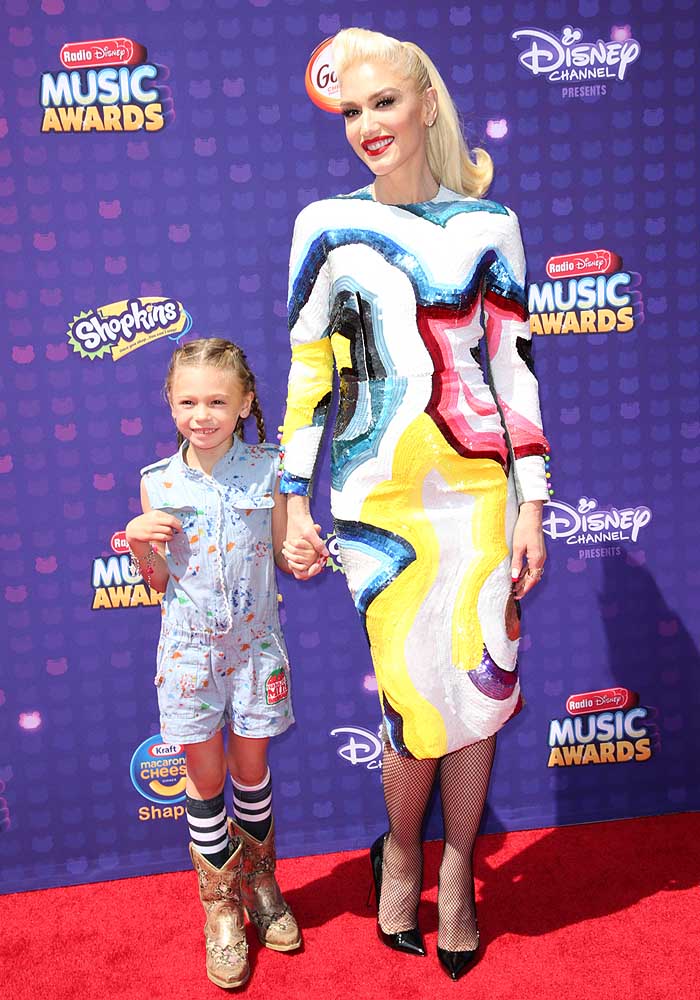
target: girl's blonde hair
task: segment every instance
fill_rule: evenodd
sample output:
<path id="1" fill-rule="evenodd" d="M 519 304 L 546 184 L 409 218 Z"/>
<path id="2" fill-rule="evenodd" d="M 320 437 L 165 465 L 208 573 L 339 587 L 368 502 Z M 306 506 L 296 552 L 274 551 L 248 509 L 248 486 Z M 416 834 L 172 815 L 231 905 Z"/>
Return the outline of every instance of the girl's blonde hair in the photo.
<path id="1" fill-rule="evenodd" d="M 256 393 L 255 378 L 249 366 L 245 355 L 241 348 L 229 341 L 221 338 L 201 338 L 187 343 L 176 349 L 171 358 L 164 385 L 166 396 L 170 401 L 172 385 L 177 369 L 187 366 L 192 367 L 210 366 L 229 370 L 238 376 L 243 385 L 244 391 Z M 259 442 L 265 441 L 265 426 L 257 395 L 254 395 L 249 413 L 255 418 Z M 240 418 L 234 432 L 240 439 L 244 439 L 244 421 Z M 178 431 L 177 439 L 178 447 L 184 442 L 184 436 Z"/>
<path id="2" fill-rule="evenodd" d="M 332 47 L 335 70 L 339 78 L 348 67 L 358 62 L 385 62 L 395 67 L 408 79 L 412 80 L 420 98 L 430 86 L 436 90 L 438 110 L 435 125 L 427 129 L 426 148 L 429 167 L 436 181 L 450 189 L 468 196 L 482 197 L 490 186 L 493 176 L 493 161 L 484 149 L 475 149 L 470 153 L 462 133 L 458 113 L 449 92 L 436 67 L 424 51 L 412 42 L 403 42 L 378 32 L 360 28 L 350 28 L 341 31 L 335 36 Z"/>

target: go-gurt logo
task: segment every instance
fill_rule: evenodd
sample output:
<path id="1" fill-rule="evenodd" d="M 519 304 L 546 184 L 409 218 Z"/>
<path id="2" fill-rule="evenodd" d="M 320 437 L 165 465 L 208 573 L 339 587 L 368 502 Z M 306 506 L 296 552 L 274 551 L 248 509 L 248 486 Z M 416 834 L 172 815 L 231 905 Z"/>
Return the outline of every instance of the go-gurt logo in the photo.
<path id="1" fill-rule="evenodd" d="M 551 720 L 548 737 L 549 752 L 548 767 L 564 767 L 648 760 L 659 746 L 657 727 L 651 720 L 655 714 L 654 710 L 639 705 L 639 695 L 625 688 L 615 687 L 571 696 L 566 701 L 567 717 Z"/>
<path id="2" fill-rule="evenodd" d="M 334 38 L 327 38 L 313 52 L 308 63 L 305 76 L 305 85 L 308 96 L 316 105 L 324 110 L 338 114 L 340 110 L 340 91 L 337 76 L 334 69 L 331 46 Z"/>
<path id="3" fill-rule="evenodd" d="M 640 274 L 623 269 L 621 257 L 609 250 L 597 249 L 554 256 L 547 261 L 546 272 L 549 280 L 539 283 L 530 283 L 529 290 L 530 329 L 533 335 L 565 334 L 574 333 L 590 334 L 631 331 L 643 322 L 644 316 Z"/>
<path id="4" fill-rule="evenodd" d="M 597 499 L 581 497 L 576 508 L 558 500 L 551 500 L 545 504 L 543 515 L 543 530 L 552 540 L 563 540 L 569 545 L 598 545 L 605 542 L 637 542 L 641 530 L 649 524 L 652 518 L 652 511 L 646 506 L 627 507 L 619 509 L 613 506 L 599 508 Z M 610 555 L 620 553 L 610 551 Z"/>
<path id="5" fill-rule="evenodd" d="M 192 318 L 180 302 L 166 298 L 152 296 L 120 301 L 74 316 L 67 331 L 68 339 L 74 350 L 82 357 L 94 360 L 109 354 L 115 361 L 142 346 L 167 335 L 177 341 L 192 328 Z"/>
<path id="6" fill-rule="evenodd" d="M 160 131 L 172 113 L 172 101 L 169 88 L 162 85 L 169 74 L 168 68 L 148 62 L 145 47 L 127 38 L 119 37 L 65 44 L 61 49 L 60 58 L 65 70 L 42 73 L 40 89 L 40 102 L 44 110 L 41 132 L 109 132 Z"/>
<path id="7" fill-rule="evenodd" d="M 640 43 L 631 36 L 631 30 L 628 25 L 612 27 L 610 41 L 583 42 L 583 31 L 579 28 L 568 25 L 563 28 L 560 38 L 548 31 L 531 27 L 516 30 L 510 35 L 513 40 L 525 40 L 530 43 L 529 48 L 519 54 L 518 58 L 521 65 L 535 76 L 543 75 L 553 82 L 577 83 L 604 80 L 624 80 L 628 67 L 639 58 L 641 51 Z M 563 88 L 563 97 L 584 97 L 605 96 L 606 86 L 587 88 L 569 87 Z M 592 93 L 577 93 L 578 90 L 593 91 Z"/>

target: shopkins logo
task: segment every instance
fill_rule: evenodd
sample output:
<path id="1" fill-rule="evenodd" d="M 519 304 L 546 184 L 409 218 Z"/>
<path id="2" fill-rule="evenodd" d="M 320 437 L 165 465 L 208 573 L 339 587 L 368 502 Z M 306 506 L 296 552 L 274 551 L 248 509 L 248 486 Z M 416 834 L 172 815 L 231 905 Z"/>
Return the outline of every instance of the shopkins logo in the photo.
<path id="1" fill-rule="evenodd" d="M 117 608 L 151 607 L 160 604 L 162 600 L 162 594 L 146 585 L 136 563 L 132 561 L 124 531 L 117 531 L 111 536 L 110 545 L 114 555 L 94 559 L 92 567 L 92 585 L 93 591 L 92 610 L 103 610 Z"/>
<path id="2" fill-rule="evenodd" d="M 346 762 L 354 766 L 363 766 L 370 770 L 381 769 L 382 743 L 377 735 L 361 727 L 348 726 L 336 728 L 330 731 L 330 736 L 339 738 L 341 742 L 337 749 L 337 755 Z"/>
<path id="3" fill-rule="evenodd" d="M 652 720 L 655 715 L 654 710 L 639 705 L 639 695 L 625 688 L 616 687 L 569 696 L 566 703 L 567 717 L 550 720 L 548 739 L 549 752 L 548 767 L 562 767 L 647 761 L 659 749 L 658 730 Z"/>
<path id="4" fill-rule="evenodd" d="M 623 270 L 622 259 L 615 253 L 605 248 L 550 257 L 546 265 L 547 281 L 529 284 L 529 296 L 530 328 L 533 335 L 592 334 L 630 332 L 643 322 L 644 314 L 640 273 Z"/>
<path id="5" fill-rule="evenodd" d="M 636 543 L 642 531 L 652 520 L 652 511 L 646 506 L 627 507 L 619 509 L 615 507 L 599 507 L 597 499 L 582 497 L 575 508 L 559 500 L 551 500 L 545 504 L 543 515 L 543 529 L 546 535 L 554 541 L 565 541 L 567 545 L 598 546 L 607 543 Z M 620 544 L 611 546 L 609 550 L 594 550 L 600 555 L 621 555 Z M 580 558 L 589 558 L 588 551 L 584 549 L 579 553 Z"/>
<path id="6" fill-rule="evenodd" d="M 163 85 L 169 74 L 168 68 L 148 62 L 146 48 L 128 38 L 116 38 L 67 43 L 61 49 L 60 58 L 64 71 L 42 73 L 40 88 L 40 102 L 43 110 L 42 133 L 160 131 L 173 113 L 170 89 Z"/>
<path id="7" fill-rule="evenodd" d="M 333 41 L 332 37 L 322 42 L 313 52 L 308 63 L 305 75 L 305 85 L 307 93 L 314 104 L 326 111 L 339 114 L 340 108 L 340 89 L 333 63 L 331 46 Z"/>
<path id="8" fill-rule="evenodd" d="M 178 341 L 192 329 L 192 318 L 180 302 L 166 298 L 152 296 L 120 301 L 74 316 L 68 328 L 67 337 L 74 351 L 84 358 L 95 360 L 110 355 L 115 362 L 135 350 L 165 336 Z"/>
<path id="9" fill-rule="evenodd" d="M 629 66 L 637 60 L 641 53 L 640 43 L 632 37 L 630 25 L 612 26 L 610 41 L 584 42 L 582 29 L 568 25 L 563 28 L 560 37 L 548 31 L 530 27 L 516 30 L 511 35 L 512 40 L 529 42 L 529 47 L 518 56 L 519 63 L 534 76 L 544 76 L 551 82 L 577 85 L 562 87 L 562 97 L 593 97 L 606 96 L 607 87 L 603 80 L 624 81 Z M 583 83 L 588 86 L 577 86 Z"/>
<path id="10" fill-rule="evenodd" d="M 130 765 L 130 776 L 133 785 L 140 795 L 155 805 L 139 808 L 138 813 L 139 820 L 144 821 L 159 819 L 178 819 L 184 815 L 184 806 L 176 804 L 185 801 L 186 775 L 186 758 L 182 745 L 175 743 L 164 743 L 159 735 L 148 737 L 139 745 L 133 754 Z"/>

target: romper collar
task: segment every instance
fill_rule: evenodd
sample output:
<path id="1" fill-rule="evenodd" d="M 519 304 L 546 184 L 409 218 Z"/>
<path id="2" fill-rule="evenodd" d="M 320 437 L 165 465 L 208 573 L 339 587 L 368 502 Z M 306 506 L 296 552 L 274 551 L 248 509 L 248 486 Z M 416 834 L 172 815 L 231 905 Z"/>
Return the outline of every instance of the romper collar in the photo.
<path id="1" fill-rule="evenodd" d="M 192 468 L 185 460 L 185 453 L 190 443 L 186 439 L 180 447 L 177 458 L 186 477 L 196 481 L 201 481 L 209 479 L 213 479 L 222 484 L 224 483 L 227 477 L 227 473 L 242 445 L 241 439 L 234 435 L 231 447 L 217 462 L 209 475 L 198 469 Z"/>

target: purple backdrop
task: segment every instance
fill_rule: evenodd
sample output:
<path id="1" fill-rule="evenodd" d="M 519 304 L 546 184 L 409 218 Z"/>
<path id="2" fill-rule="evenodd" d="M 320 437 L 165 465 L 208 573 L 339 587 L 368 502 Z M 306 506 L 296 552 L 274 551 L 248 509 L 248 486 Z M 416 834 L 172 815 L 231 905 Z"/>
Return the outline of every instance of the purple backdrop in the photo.
<path id="1" fill-rule="evenodd" d="M 528 255 L 536 361 L 552 454 L 553 503 L 545 511 L 550 553 L 546 578 L 525 608 L 522 668 L 527 708 L 502 734 L 484 829 L 516 829 L 698 808 L 698 515 L 700 448 L 695 121 L 698 29 L 694 0 L 421 4 L 386 12 L 361 0 L 342 5 L 304 0 L 122 0 L 118 3 L 4 0 L 3 33 L 8 45 L 0 97 L 0 226 L 5 324 L 0 453 L 0 556 L 6 629 L 0 696 L 0 867 L 2 892 L 169 870 L 187 866 L 181 753 L 159 742 L 153 674 L 159 615 L 141 581 L 130 578 L 117 533 L 137 508 L 139 467 L 173 451 L 174 432 L 160 389 L 173 338 L 192 333 L 235 338 L 250 355 L 273 440 L 282 415 L 289 352 L 285 320 L 286 267 L 293 217 L 308 201 L 363 185 L 368 179 L 345 145 L 341 121 L 310 103 L 303 86 L 310 51 L 341 26 L 365 25 L 419 41 L 433 54 L 466 120 L 470 139 L 489 148 L 498 169 L 491 195 L 519 212 Z M 376 732 L 379 712 L 368 653 L 336 560 L 309 586 L 281 580 L 298 724 L 271 750 L 280 853 L 289 855 L 366 845 L 384 824 Z M 322 472 L 314 509 L 330 535 L 327 471 Z M 101 63 L 132 62 L 99 77 Z M 440 835 L 436 808 L 428 832 Z"/>

